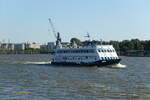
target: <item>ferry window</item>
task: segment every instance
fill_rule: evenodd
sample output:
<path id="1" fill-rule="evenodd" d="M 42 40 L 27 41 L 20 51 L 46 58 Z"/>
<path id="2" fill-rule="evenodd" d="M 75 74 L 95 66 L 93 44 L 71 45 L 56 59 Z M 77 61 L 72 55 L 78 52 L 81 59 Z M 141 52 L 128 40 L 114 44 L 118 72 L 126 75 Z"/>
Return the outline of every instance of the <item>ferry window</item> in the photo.
<path id="1" fill-rule="evenodd" d="M 103 57 L 100 58 L 103 60 Z"/>
<path id="2" fill-rule="evenodd" d="M 92 50 L 89 50 L 89 53 L 92 53 Z"/>
<path id="3" fill-rule="evenodd" d="M 83 53 L 86 53 L 86 50 L 83 50 Z"/>
<path id="4" fill-rule="evenodd" d="M 105 57 L 101 57 L 103 58 L 104 61 L 105 59 Z"/>
<path id="5" fill-rule="evenodd" d="M 81 50 L 77 50 L 77 53 L 81 53 Z"/>
<path id="6" fill-rule="evenodd" d="M 83 53 L 83 50 L 79 50 L 81 51 L 78 51 L 78 53 Z"/>
<path id="7" fill-rule="evenodd" d="M 100 59 L 101 61 L 101 56 Z"/>
<path id="8" fill-rule="evenodd" d="M 74 51 L 74 53 L 77 53 L 77 51 Z"/>
<path id="9" fill-rule="evenodd" d="M 81 50 L 81 53 L 85 53 L 85 50 Z"/>

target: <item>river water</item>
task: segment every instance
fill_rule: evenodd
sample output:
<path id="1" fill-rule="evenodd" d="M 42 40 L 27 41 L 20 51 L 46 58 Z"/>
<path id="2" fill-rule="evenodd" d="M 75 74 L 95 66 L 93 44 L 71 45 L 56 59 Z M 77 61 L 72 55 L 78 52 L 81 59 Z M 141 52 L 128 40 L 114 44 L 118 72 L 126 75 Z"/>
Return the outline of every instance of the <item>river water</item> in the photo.
<path id="1" fill-rule="evenodd" d="M 61 66 L 53 66 L 46 63 L 50 60 L 50 55 L 44 54 L 36 55 L 38 54 L 32 55 L 28 55 L 22 54 L 24 55 L 0 55 L 0 100 L 150 100 L 150 57 L 121 57 L 122 59 L 121 64 L 124 64 L 128 67 L 121 69 L 114 68 L 110 68 L 84 67 L 79 67 L 67 66 L 69 67 Z"/>

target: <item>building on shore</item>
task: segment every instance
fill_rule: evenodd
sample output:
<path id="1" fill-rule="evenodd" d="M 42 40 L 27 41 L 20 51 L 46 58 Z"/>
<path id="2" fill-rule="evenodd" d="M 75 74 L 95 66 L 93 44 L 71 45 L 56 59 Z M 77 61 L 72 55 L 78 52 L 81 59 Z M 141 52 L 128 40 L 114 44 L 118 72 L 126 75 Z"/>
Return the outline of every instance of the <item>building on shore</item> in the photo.
<path id="1" fill-rule="evenodd" d="M 53 52 L 55 48 L 55 43 L 53 42 L 48 42 L 48 43 L 40 46 L 40 50 L 42 51 Z"/>
<path id="2" fill-rule="evenodd" d="M 47 45 L 47 49 L 50 50 L 54 50 L 55 48 L 55 43 L 53 42 L 48 42 Z"/>
<path id="3" fill-rule="evenodd" d="M 14 50 L 14 44 L 12 43 L 0 43 L 0 50 Z"/>
<path id="4" fill-rule="evenodd" d="M 25 50 L 25 44 L 23 43 L 18 43 L 14 44 L 14 50 Z"/>
<path id="5" fill-rule="evenodd" d="M 0 50 L 24 50 L 25 48 L 25 44 L 23 43 L 0 43 Z"/>
<path id="6" fill-rule="evenodd" d="M 28 47 L 29 48 L 36 49 L 40 49 L 40 46 L 44 44 L 42 44 L 33 42 L 34 43 L 29 44 Z"/>
<path id="7" fill-rule="evenodd" d="M 5 53 L 3 54 L 12 53 L 31 53 L 29 52 L 34 53 L 47 53 L 54 52 L 55 47 L 55 43 L 53 42 L 49 42 L 45 44 L 35 43 L 0 43 L 0 54 L 1 54 Z"/>

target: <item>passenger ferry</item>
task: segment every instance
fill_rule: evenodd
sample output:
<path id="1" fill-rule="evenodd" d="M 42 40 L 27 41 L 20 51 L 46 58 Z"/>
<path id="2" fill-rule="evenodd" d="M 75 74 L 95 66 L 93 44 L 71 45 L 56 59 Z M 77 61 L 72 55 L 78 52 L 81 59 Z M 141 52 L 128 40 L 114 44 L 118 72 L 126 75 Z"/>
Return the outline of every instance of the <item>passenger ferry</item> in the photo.
<path id="1" fill-rule="evenodd" d="M 121 60 L 118 56 L 113 46 L 111 45 L 100 45 L 92 44 L 92 43 L 86 46 L 77 46 L 77 45 L 74 41 L 71 47 L 62 47 L 60 35 L 61 34 L 57 33 L 57 37 L 55 53 L 54 52 L 53 58 L 51 64 L 64 65 L 77 65 L 94 66 L 99 66 L 97 67 L 109 65 L 118 64 Z"/>

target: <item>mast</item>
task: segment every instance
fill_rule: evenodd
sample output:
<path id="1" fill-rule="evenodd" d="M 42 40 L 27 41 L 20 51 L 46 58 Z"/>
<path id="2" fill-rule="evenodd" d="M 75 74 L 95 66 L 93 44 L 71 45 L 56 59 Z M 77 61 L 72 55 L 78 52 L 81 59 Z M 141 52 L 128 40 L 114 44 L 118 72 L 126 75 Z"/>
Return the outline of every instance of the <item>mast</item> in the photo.
<path id="1" fill-rule="evenodd" d="M 56 48 L 62 48 L 61 39 L 60 34 L 61 33 L 57 32 L 57 36 L 55 37 L 57 37 L 56 44 Z"/>

